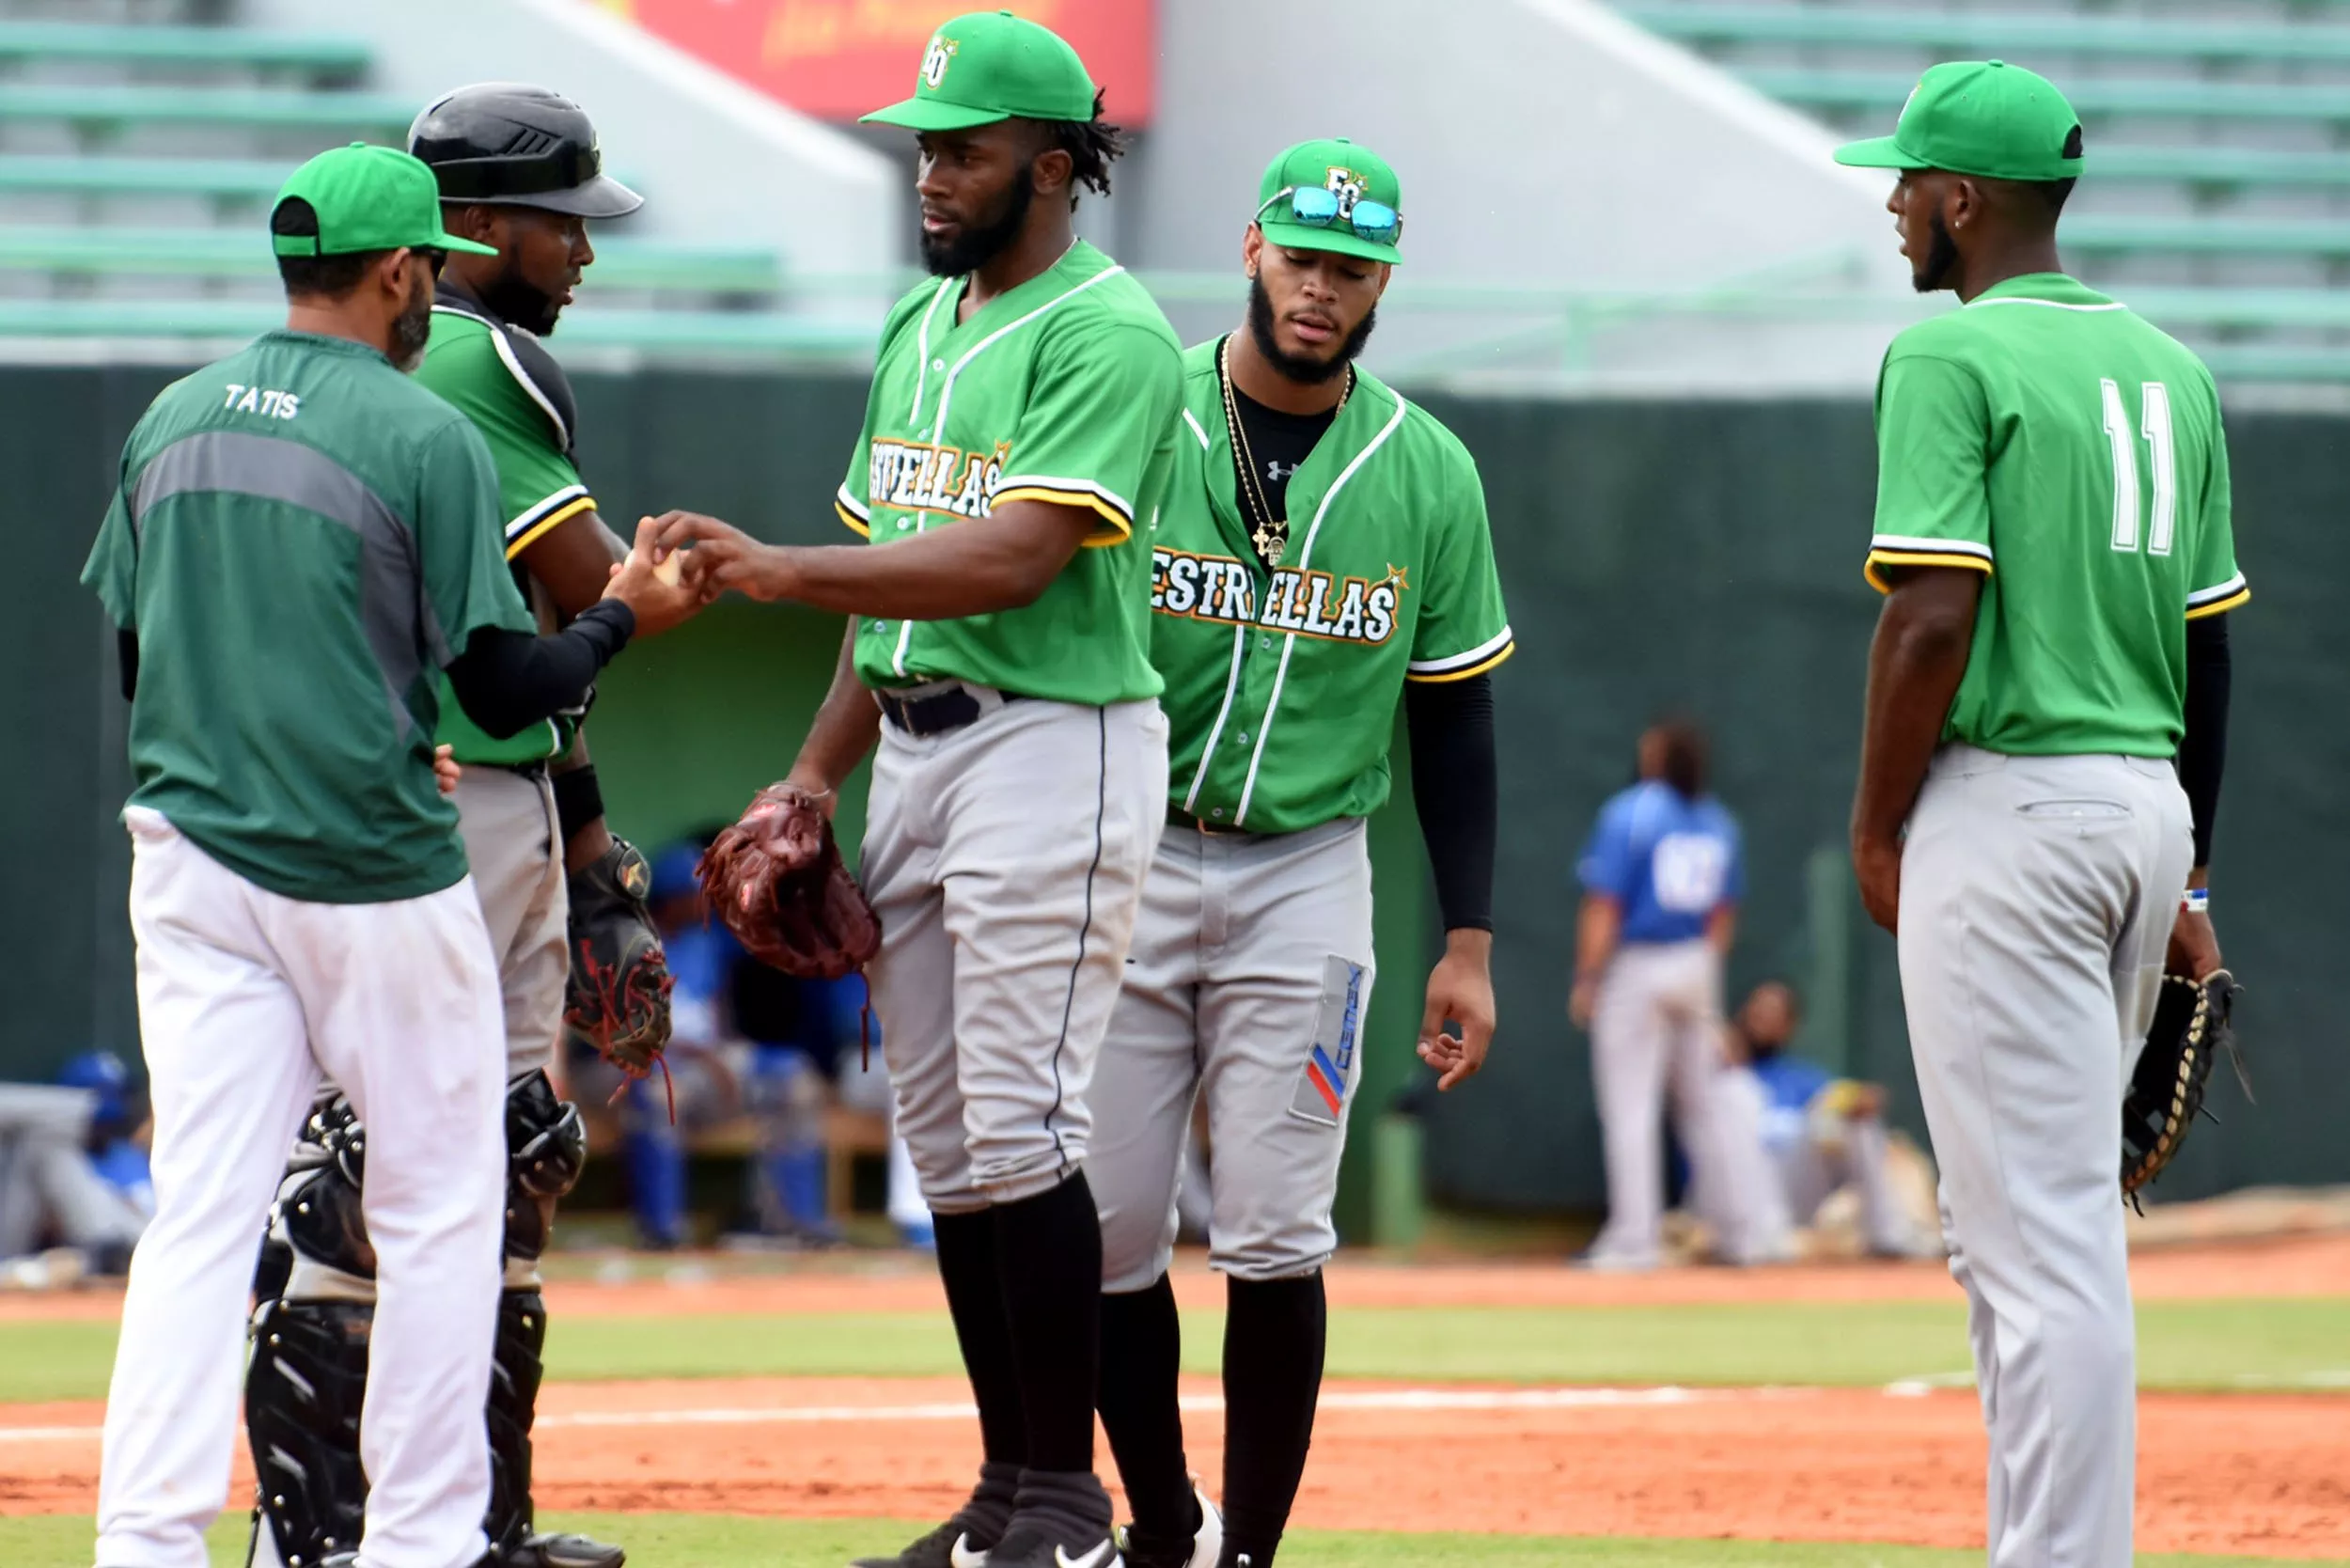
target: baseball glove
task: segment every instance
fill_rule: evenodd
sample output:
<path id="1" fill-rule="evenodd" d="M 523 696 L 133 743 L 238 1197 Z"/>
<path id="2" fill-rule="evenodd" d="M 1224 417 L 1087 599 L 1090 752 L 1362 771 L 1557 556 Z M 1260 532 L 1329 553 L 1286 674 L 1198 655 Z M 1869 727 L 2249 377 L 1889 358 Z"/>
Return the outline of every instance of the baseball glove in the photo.
<path id="1" fill-rule="evenodd" d="M 2249 1099 L 2250 1088 L 2231 1024 L 2232 1007 L 2240 989 L 2228 971 L 2220 968 L 2201 983 L 2174 974 L 2164 976 L 2155 1016 L 2123 1104 L 2121 1191 L 2136 1204 L 2138 1190 L 2158 1176 L 2174 1156 L 2195 1118 L 2201 1113 L 2215 1056 L 2226 1054 Z"/>
<path id="2" fill-rule="evenodd" d="M 647 903 L 651 875 L 643 855 L 617 836 L 603 856 L 571 875 L 568 882 L 571 960 L 564 1021 L 568 1037 L 587 1043 L 631 1078 L 644 1077 L 660 1064 L 671 1033 L 670 995 L 673 984 L 659 934 Z"/>
<path id="3" fill-rule="evenodd" d="M 796 784 L 782 781 L 759 792 L 740 821 L 718 834 L 699 861 L 697 873 L 711 905 L 753 957 L 794 978 L 831 980 L 859 971 L 880 950 L 880 923 L 839 855 L 821 797 Z"/>

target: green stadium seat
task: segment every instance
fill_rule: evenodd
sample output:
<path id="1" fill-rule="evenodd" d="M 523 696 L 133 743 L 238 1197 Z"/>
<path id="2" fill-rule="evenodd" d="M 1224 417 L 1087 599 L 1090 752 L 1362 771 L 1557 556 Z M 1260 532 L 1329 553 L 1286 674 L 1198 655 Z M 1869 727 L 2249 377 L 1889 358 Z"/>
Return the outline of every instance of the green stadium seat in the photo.
<path id="1" fill-rule="evenodd" d="M 100 86 L 11 84 L 0 89 L 0 118 L 110 125 L 167 124 L 264 128 L 297 127 L 343 134 L 405 131 L 419 105 L 408 98 L 360 92 L 264 90 L 121 85 Z"/>
<path id="2" fill-rule="evenodd" d="M 212 26 L 116 25 L 16 20 L 0 22 L 0 60 L 13 64 L 50 59 L 231 70 L 279 71 L 328 75 L 352 75 L 366 68 L 370 56 L 368 46 L 356 39 Z"/>
<path id="3" fill-rule="evenodd" d="M 0 270 L 70 274 L 122 274 L 208 276 L 270 276 L 273 258 L 258 231 L 243 228 L 153 228 L 15 226 L 0 227 Z M 600 238 L 587 287 L 710 292 L 764 292 L 779 289 L 785 280 L 780 258 L 770 250 Z"/>
<path id="4" fill-rule="evenodd" d="M 2350 153 L 2278 151 L 2248 148 L 2127 146 L 2091 149 L 2087 166 L 2092 179 L 2143 181 L 2170 181 L 2211 186 L 2350 186 Z"/>
<path id="5" fill-rule="evenodd" d="M 2061 249 L 2104 254 L 2155 252 L 2223 256 L 2261 256 L 2324 259 L 2350 257 L 2350 222 L 2320 220 L 2251 220 L 2197 217 L 2149 217 L 2080 214 L 2067 219 L 2059 232 Z"/>
<path id="6" fill-rule="evenodd" d="M 2350 86 L 2308 86 L 2175 80 L 2135 80 L 2094 78 L 2067 81 L 2066 96 L 2082 115 L 2107 114 L 2181 118 L 2350 121 Z M 1772 97 L 1813 109 L 1897 111 L 1917 83 L 1915 74 L 1877 71 L 1758 69 L 1736 71 L 1745 81 Z"/>
<path id="7" fill-rule="evenodd" d="M 1630 18 L 1664 36 L 1695 42 L 1912 47 L 1950 55 L 2029 59 L 2031 51 L 2114 56 L 2259 60 L 2350 60 L 2350 27 L 2192 22 L 2049 12 L 1941 12 L 1927 10 L 1866 10 L 1813 7 L 1651 3 L 1621 7 Z"/>
<path id="8" fill-rule="evenodd" d="M 603 348 L 718 355 L 844 360 L 870 357 L 875 335 L 871 321 L 853 319 L 811 319 L 776 313 L 755 312 L 598 309 L 589 306 L 565 315 L 559 342 L 562 348 Z M 241 340 L 283 323 L 283 308 L 266 301 L 171 301 L 0 300 L 0 337 Z"/>
<path id="9" fill-rule="evenodd" d="M 0 155 L 0 193 L 57 194 L 86 196 L 179 195 L 222 199 L 270 200 L 282 185 L 292 165 L 286 160 L 192 159 L 102 156 L 36 156 Z"/>

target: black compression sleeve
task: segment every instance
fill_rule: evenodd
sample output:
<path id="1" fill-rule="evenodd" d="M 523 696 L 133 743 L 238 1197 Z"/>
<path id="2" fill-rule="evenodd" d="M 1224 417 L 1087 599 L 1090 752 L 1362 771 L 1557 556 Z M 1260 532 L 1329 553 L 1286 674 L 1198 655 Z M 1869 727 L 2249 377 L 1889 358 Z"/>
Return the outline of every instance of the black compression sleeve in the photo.
<path id="1" fill-rule="evenodd" d="M 1417 813 L 1431 859 L 1444 929 L 1492 929 L 1492 886 L 1497 832 L 1497 769 L 1491 676 L 1480 674 L 1452 682 L 1407 682 L 1404 702 Z"/>
<path id="2" fill-rule="evenodd" d="M 126 701 L 133 700 L 135 694 L 139 657 L 139 651 L 136 632 L 126 629 L 118 629 L 117 638 L 121 693 Z"/>
<path id="3" fill-rule="evenodd" d="M 2209 866 L 2216 815 L 2224 769 L 2232 683 L 2232 661 L 2225 613 L 2189 621 L 2186 630 L 2187 671 L 2184 732 L 2178 754 L 2179 775 L 2192 811 L 2195 867 Z"/>
<path id="4" fill-rule="evenodd" d="M 623 648 L 634 630 L 634 616 L 625 604 L 607 599 L 588 607 L 560 633 L 540 637 L 489 627 L 475 631 L 464 651 L 446 667 L 451 687 L 467 716 L 494 738 L 505 739 L 583 701 L 598 672 Z"/>

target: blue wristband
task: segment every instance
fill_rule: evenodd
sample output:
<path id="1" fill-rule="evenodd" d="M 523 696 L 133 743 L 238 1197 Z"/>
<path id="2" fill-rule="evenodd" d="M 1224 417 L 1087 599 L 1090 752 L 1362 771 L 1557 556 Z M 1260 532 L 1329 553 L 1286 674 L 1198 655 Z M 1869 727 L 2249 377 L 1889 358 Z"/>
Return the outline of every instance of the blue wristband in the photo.
<path id="1" fill-rule="evenodd" d="M 2187 913 L 2207 914 L 2209 905 L 2209 890 L 2205 888 L 2189 888 L 2184 891 L 2181 907 Z"/>

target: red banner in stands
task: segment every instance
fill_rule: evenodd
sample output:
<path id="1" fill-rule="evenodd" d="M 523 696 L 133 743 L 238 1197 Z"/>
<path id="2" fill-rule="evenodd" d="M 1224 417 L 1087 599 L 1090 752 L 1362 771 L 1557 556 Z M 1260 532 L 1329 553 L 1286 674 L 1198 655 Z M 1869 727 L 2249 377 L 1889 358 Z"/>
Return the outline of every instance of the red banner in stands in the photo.
<path id="1" fill-rule="evenodd" d="M 924 44 L 940 23 L 977 6 L 973 0 L 598 0 L 603 6 L 813 118 L 845 121 L 912 93 Z M 990 8 L 1008 8 L 1058 31 L 1076 49 L 1105 93 L 1108 118 L 1130 128 L 1147 124 L 1152 108 L 1154 44 L 1153 0 L 994 0 Z"/>

